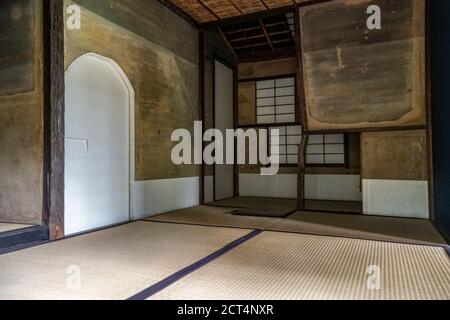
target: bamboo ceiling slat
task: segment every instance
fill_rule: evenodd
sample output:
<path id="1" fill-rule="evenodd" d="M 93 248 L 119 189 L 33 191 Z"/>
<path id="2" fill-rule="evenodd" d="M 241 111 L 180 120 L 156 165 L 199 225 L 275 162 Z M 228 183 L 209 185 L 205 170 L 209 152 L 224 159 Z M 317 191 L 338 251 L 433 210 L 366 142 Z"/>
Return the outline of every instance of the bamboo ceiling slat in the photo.
<path id="1" fill-rule="evenodd" d="M 171 2 L 187 14 L 200 23 L 206 23 L 229 18 L 238 17 L 243 15 L 266 11 L 271 9 L 275 9 L 283 7 L 292 6 L 299 3 L 307 2 L 309 0 L 168 0 Z"/>
<path id="2" fill-rule="evenodd" d="M 242 13 L 239 8 L 234 5 L 233 4 L 233 3 L 227 0 L 199 0 L 206 6 L 217 15 L 220 19 L 224 19 L 242 15 Z"/>
<path id="3" fill-rule="evenodd" d="M 294 5 L 296 4 L 295 0 L 263 0 L 265 3 L 269 8 L 269 9 L 273 9 L 287 6 Z"/>
<path id="4" fill-rule="evenodd" d="M 210 12 L 199 2 L 196 0 L 169 0 L 174 4 L 189 15 L 199 23 L 205 23 L 218 20 L 211 12 Z"/>
<path id="5" fill-rule="evenodd" d="M 251 14 L 257 12 L 265 11 L 267 9 L 264 5 L 260 0 L 233 0 L 233 1 L 239 8 L 244 14 Z"/>

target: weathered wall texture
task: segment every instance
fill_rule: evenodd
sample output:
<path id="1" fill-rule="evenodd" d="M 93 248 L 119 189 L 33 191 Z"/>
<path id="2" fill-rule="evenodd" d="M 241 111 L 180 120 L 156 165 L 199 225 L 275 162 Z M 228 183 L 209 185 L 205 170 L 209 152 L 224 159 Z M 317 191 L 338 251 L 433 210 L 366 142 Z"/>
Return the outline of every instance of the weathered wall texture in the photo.
<path id="1" fill-rule="evenodd" d="M 251 63 L 240 63 L 238 70 L 238 79 L 242 80 L 260 78 L 277 76 L 282 75 L 295 74 L 296 72 L 297 62 L 296 58 L 284 58 L 286 59 L 281 59 L 265 61 Z"/>
<path id="2" fill-rule="evenodd" d="M 33 224 L 42 224 L 43 164 L 43 68 L 42 64 L 43 56 L 42 31 L 42 2 L 38 0 L 1 0 L 0 5 L 0 161 L 0 221 Z"/>
<path id="3" fill-rule="evenodd" d="M 427 149 L 427 137 L 426 130 L 407 130 L 405 131 L 367 133 L 362 133 L 362 178 L 376 180 L 401 180 L 424 181 L 428 180 Z"/>
<path id="4" fill-rule="evenodd" d="M 66 29 L 66 68 L 80 55 L 92 52 L 111 58 L 122 68 L 130 80 L 135 91 L 135 131 L 136 181 L 189 177 L 199 176 L 199 166 L 175 166 L 171 160 L 171 150 L 175 143 L 171 143 L 171 135 L 174 129 L 183 128 L 192 129 L 194 121 L 198 119 L 198 33 L 195 28 L 156 1 L 138 0 L 77 0 L 76 3 L 82 6 L 82 29 L 72 31 Z M 73 3 L 66 0 L 66 5 Z"/>
<path id="5" fill-rule="evenodd" d="M 355 1 L 338 0 L 301 8 L 300 15 L 303 62 L 303 74 L 305 83 L 308 130 L 367 129 L 385 127 L 426 126 L 425 85 L 424 71 L 425 67 L 424 41 L 425 22 L 425 0 L 361 0 Z M 382 25 L 381 30 L 368 30 L 366 22 L 369 15 L 365 14 L 369 5 L 378 5 L 381 9 Z"/>
<path id="6" fill-rule="evenodd" d="M 256 84 L 254 80 L 249 82 L 240 82 L 238 85 L 238 126 L 244 126 L 255 125 L 257 121 L 256 110 L 255 105 L 256 107 Z"/>

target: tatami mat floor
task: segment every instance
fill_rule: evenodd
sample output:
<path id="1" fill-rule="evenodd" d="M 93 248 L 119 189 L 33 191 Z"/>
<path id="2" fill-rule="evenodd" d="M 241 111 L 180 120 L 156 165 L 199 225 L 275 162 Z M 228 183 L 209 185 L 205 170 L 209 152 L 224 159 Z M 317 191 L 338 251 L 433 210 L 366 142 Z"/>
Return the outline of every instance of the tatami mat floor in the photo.
<path id="1" fill-rule="evenodd" d="M 277 209 L 279 208 L 296 210 L 297 206 L 297 199 L 285 199 L 267 198 L 245 197 L 235 197 L 233 198 L 216 201 L 208 205 L 221 207 L 244 208 L 270 208 Z"/>
<path id="2" fill-rule="evenodd" d="M 279 219 L 231 216 L 231 208 L 201 207 L 176 212 L 153 218 L 162 222 L 140 221 L 11 253 L 0 255 L 0 299 L 113 299 L 122 300 L 137 296 L 141 299 L 254 299 L 450 299 L 450 259 L 442 246 L 411 245 L 389 242 L 360 240 L 350 238 L 290 233 Z M 283 232 L 265 231 L 255 233 L 253 229 L 268 230 L 279 227 Z M 367 285 L 371 279 L 370 286 L 379 284 L 376 289 Z M 330 225 L 338 229 L 342 227 Z"/>
<path id="3" fill-rule="evenodd" d="M 327 299 L 450 299 L 450 260 L 443 248 L 419 246 L 341 238 L 272 232 L 264 232 L 202 268 L 194 272 L 150 298 L 153 299 L 178 299 L 182 300 L 199 299 L 238 300 Z"/>
<path id="4" fill-rule="evenodd" d="M 155 216 L 147 219 L 149 221 L 172 223 L 189 224 L 210 226 L 257 229 L 265 229 L 281 220 L 277 218 L 257 217 L 232 215 L 232 211 L 236 208 L 226 207 L 201 206 L 198 207 L 187 209 L 165 214 Z"/>
<path id="5" fill-rule="evenodd" d="M 286 209 L 297 210 L 297 199 L 266 198 L 250 197 L 235 197 L 227 199 L 216 201 L 208 205 L 211 206 L 241 208 L 258 208 L 281 209 Z M 331 212 L 354 213 L 362 213 L 362 202 L 342 201 L 333 201 L 311 200 L 306 200 L 305 205 L 308 210 Z"/>
<path id="6" fill-rule="evenodd" d="M 249 232 L 249 230 L 212 228 L 205 227 L 144 222 L 136 222 L 130 224 L 48 244 L 0 256 L 0 300 L 11 299 L 117 299 L 122 300 L 127 299 L 138 292 L 212 253 Z M 77 288 L 78 278 L 81 286 Z"/>
<path id="7" fill-rule="evenodd" d="M 429 220 L 369 216 L 322 213 L 296 212 L 285 219 L 279 220 L 265 230 L 319 235 L 345 237 L 388 242 L 396 242 L 414 244 L 424 244 L 435 245 L 446 244 L 446 242 Z"/>
<path id="8" fill-rule="evenodd" d="M 236 216 L 231 214 L 232 208 L 203 206 L 182 210 L 149 218 L 148 220 L 160 222 L 227 227 L 261 229 L 261 230 L 331 236 L 355 238 L 367 240 L 407 243 L 412 244 L 439 245 L 447 243 L 435 228 L 430 221 L 426 220 L 355 215 L 325 213 L 297 212 L 283 219 L 258 217 Z"/>

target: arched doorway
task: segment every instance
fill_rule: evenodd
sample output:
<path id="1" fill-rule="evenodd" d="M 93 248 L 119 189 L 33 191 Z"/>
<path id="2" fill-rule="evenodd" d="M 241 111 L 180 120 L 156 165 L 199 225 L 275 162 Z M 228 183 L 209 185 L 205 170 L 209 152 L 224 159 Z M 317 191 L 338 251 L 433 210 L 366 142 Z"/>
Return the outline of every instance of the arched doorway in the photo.
<path id="1" fill-rule="evenodd" d="M 65 234 L 69 235 L 124 222 L 130 221 L 130 182 L 133 178 L 133 171 L 129 165 L 134 163 L 131 150 L 133 146 L 132 140 L 134 92 L 130 82 L 120 67 L 112 60 L 89 52 L 75 60 L 66 71 L 65 78 L 66 88 L 65 131 Z"/>

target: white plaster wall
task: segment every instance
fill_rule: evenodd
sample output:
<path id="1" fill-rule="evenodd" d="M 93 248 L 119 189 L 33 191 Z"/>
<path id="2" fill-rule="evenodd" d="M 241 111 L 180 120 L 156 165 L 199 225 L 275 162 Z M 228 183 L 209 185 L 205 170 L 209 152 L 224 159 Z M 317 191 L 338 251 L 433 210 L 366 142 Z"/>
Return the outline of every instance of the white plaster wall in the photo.
<path id="1" fill-rule="evenodd" d="M 215 127 L 221 131 L 225 135 L 226 129 L 234 129 L 234 95 L 233 70 L 215 60 L 215 101 L 214 105 L 215 111 Z M 215 196 L 216 200 L 220 200 L 230 198 L 234 196 L 234 165 L 215 165 L 215 172 L 216 177 L 215 182 Z M 223 148 L 224 152 L 224 156 L 226 159 L 226 151 L 223 145 L 216 143 L 217 148 Z"/>
<path id="2" fill-rule="evenodd" d="M 163 213 L 187 208 L 194 207 L 199 205 L 199 177 L 193 177 L 189 178 L 183 178 L 147 181 L 135 182 L 132 185 L 132 203 L 131 214 L 132 220 L 136 220 Z"/>
<path id="3" fill-rule="evenodd" d="M 342 201 L 362 201 L 362 194 L 360 188 L 360 175 L 305 175 L 305 198 L 309 200 L 319 200 Z"/>
<path id="4" fill-rule="evenodd" d="M 429 219 L 428 185 L 427 181 L 372 180 L 371 180 L 363 180 L 363 192 L 364 196 L 363 203 L 363 212 L 367 215 L 376 215 L 400 217 L 415 218 Z"/>
<path id="5" fill-rule="evenodd" d="M 297 199 L 297 175 L 286 175 L 264 176 L 257 174 L 239 174 L 239 192 L 241 197 L 259 197 L 282 198 L 288 198 Z"/>
<path id="6" fill-rule="evenodd" d="M 305 191 L 306 199 L 313 200 L 357 201 L 362 201 L 362 194 L 360 190 L 360 175 L 306 175 L 305 180 Z M 240 192 L 240 196 L 249 197 L 291 198 L 293 199 L 297 198 L 297 174 L 283 174 L 272 176 L 262 176 L 258 174 L 240 174 L 239 178 Z"/>

